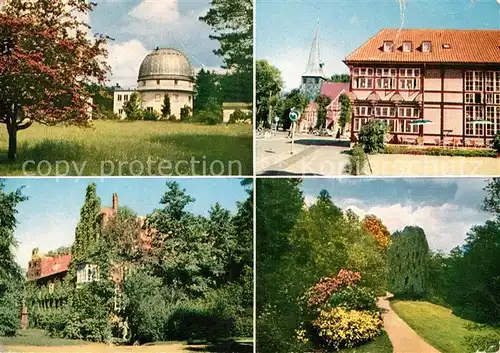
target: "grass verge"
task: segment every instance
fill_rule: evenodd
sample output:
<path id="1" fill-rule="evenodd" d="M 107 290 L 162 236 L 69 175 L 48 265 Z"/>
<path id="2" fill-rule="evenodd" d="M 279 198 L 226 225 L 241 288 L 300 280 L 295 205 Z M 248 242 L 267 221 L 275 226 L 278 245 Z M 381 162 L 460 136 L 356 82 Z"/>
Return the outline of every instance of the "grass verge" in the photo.
<path id="1" fill-rule="evenodd" d="M 420 336 L 430 344 L 443 353 L 469 353 L 474 352 L 478 349 L 485 349 L 489 347 L 472 347 L 467 343 L 473 340 L 479 342 L 483 341 L 486 346 L 488 338 L 498 336 L 500 340 L 500 329 L 495 328 L 483 325 L 479 327 L 474 322 L 460 318 L 452 314 L 451 310 L 444 307 L 426 302 L 408 301 L 393 300 L 391 304 L 392 309 Z"/>
<path id="2" fill-rule="evenodd" d="M 6 160 L 8 143 L 8 136 L 6 130 L 0 136 L 0 175 L 33 175 L 52 176 L 56 175 L 89 176 L 112 175 L 116 176 L 163 175 L 252 175 L 253 157 L 252 126 L 240 124 L 227 125 L 221 124 L 212 126 L 190 123 L 176 123 L 161 121 L 93 121 L 91 128 L 81 128 L 73 126 L 57 126 L 49 127 L 37 124 L 18 133 L 18 157 L 16 163 L 11 163 Z"/>
<path id="3" fill-rule="evenodd" d="M 393 353 L 393 348 L 389 338 L 384 331 L 381 336 L 374 340 L 364 345 L 350 349 L 344 349 L 339 352 L 341 353 Z"/>

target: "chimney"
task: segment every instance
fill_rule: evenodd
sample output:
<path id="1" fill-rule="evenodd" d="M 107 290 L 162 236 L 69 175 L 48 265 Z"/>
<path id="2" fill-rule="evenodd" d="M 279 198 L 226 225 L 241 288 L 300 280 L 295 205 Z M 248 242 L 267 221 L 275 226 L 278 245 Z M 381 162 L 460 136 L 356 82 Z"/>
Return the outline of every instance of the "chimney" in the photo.
<path id="1" fill-rule="evenodd" d="M 118 213 L 119 201 L 118 195 L 117 193 L 113 193 L 112 198 L 112 208 L 114 213 L 116 214 Z"/>

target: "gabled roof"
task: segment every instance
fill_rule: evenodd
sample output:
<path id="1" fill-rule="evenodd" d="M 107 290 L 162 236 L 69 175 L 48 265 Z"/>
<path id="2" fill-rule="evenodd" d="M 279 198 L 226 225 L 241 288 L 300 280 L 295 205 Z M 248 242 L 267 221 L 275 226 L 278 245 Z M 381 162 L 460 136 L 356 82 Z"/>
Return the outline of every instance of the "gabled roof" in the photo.
<path id="1" fill-rule="evenodd" d="M 38 273 L 32 273 L 28 275 L 29 279 L 38 279 L 54 275 L 60 273 L 67 272 L 72 258 L 71 254 L 62 255 L 55 257 L 42 256 L 37 260 L 40 261 L 39 265 L 34 263 L 32 264 L 41 271 Z"/>
<path id="2" fill-rule="evenodd" d="M 484 64 L 489 63 L 500 64 L 500 30 L 483 30 L 471 29 L 467 30 L 457 29 L 383 29 L 345 58 L 344 62 L 401 62 L 452 63 L 469 63 Z M 402 52 L 403 41 L 412 41 L 412 52 Z M 383 51 L 384 41 L 393 41 L 393 52 L 387 52 Z M 424 41 L 431 41 L 431 52 L 422 52 L 421 46 Z"/>
<path id="3" fill-rule="evenodd" d="M 349 90 L 349 83 L 343 83 L 327 82 L 323 82 L 321 86 L 320 93 L 322 95 L 328 96 L 331 100 L 335 100 L 342 92 L 343 91 L 348 92 Z"/>

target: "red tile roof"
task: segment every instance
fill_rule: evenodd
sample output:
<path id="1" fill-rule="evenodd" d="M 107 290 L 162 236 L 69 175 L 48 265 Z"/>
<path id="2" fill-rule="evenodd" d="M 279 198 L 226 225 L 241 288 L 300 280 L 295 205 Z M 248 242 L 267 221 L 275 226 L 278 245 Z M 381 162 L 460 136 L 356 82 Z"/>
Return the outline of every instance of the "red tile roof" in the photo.
<path id="1" fill-rule="evenodd" d="M 344 59 L 346 63 L 353 62 L 413 62 L 440 63 L 471 63 L 482 64 L 489 63 L 500 64 L 500 30 L 470 30 L 448 29 L 383 29 Z M 393 52 L 386 52 L 382 50 L 384 41 L 394 41 Z M 404 41 L 412 41 L 412 52 L 403 52 L 401 48 Z M 431 52 L 421 52 L 422 41 L 431 41 Z M 444 44 L 450 44 L 449 50 L 444 48 Z"/>
<path id="2" fill-rule="evenodd" d="M 57 257 L 46 257 L 42 258 L 41 269 L 41 276 L 39 277 L 44 277 L 63 272 L 67 271 L 69 269 L 69 265 L 71 261 L 72 255 L 68 254 Z"/>
<path id="3" fill-rule="evenodd" d="M 342 91 L 348 92 L 349 90 L 349 83 L 340 83 L 328 82 L 324 82 L 321 86 L 320 94 L 323 95 L 327 96 L 333 100 L 334 100 L 339 96 Z"/>

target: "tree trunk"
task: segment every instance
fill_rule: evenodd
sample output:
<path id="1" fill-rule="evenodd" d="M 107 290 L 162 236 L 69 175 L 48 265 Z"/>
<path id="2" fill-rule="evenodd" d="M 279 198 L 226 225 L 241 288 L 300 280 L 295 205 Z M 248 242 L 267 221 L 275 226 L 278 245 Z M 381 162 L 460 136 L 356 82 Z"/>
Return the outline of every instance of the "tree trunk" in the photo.
<path id="1" fill-rule="evenodd" d="M 17 130 L 15 126 L 8 126 L 7 128 L 9 136 L 8 155 L 8 160 L 11 161 L 15 161 L 17 156 Z"/>

